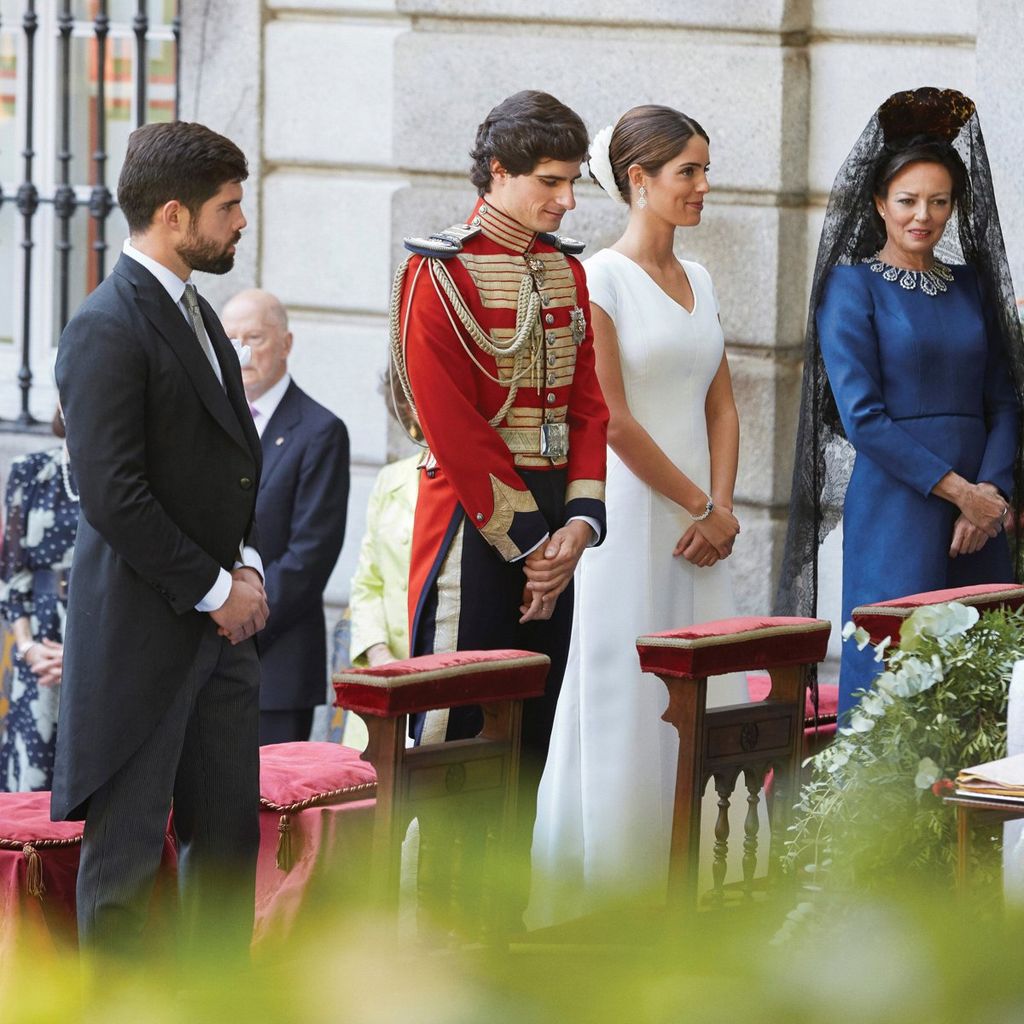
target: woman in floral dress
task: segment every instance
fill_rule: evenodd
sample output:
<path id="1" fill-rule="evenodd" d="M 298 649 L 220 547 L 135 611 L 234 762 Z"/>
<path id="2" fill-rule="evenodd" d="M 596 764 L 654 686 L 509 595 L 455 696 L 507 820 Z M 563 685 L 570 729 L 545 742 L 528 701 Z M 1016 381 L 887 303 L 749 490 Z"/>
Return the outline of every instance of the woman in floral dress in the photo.
<path id="1" fill-rule="evenodd" d="M 47 790 L 51 787 L 62 663 L 68 579 L 80 507 L 67 460 L 67 450 L 63 447 L 27 455 L 13 461 L 7 488 L 3 556 L 0 568 L 0 610 L 15 639 L 14 671 L 3 739 L 0 745 L 0 790 L 15 791 Z M 63 425 L 59 412 L 53 427 L 62 438 Z"/>

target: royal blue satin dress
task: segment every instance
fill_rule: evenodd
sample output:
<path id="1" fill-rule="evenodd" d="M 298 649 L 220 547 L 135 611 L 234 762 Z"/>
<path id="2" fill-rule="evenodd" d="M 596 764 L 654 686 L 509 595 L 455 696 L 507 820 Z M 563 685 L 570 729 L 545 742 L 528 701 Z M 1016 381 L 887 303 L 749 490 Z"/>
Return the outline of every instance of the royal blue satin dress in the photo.
<path id="1" fill-rule="evenodd" d="M 991 482 L 1006 496 L 1013 493 L 1013 466 L 1018 440 L 1018 407 L 1008 365 L 993 319 L 991 305 L 983 301 L 977 274 L 971 266 L 954 266 L 946 292 L 928 296 L 918 287 L 910 291 L 863 263 L 833 268 L 816 313 L 820 347 L 840 416 L 856 456 L 843 511 L 843 622 L 858 605 L 941 588 L 1012 580 L 1011 560 L 1004 534 L 988 541 L 979 553 L 950 558 L 948 552 L 958 508 L 929 492 L 951 468 L 971 482 Z M 870 646 L 860 653 L 852 641 L 844 644 L 840 672 L 840 714 L 854 705 L 853 691 L 867 687 L 881 669 Z"/>

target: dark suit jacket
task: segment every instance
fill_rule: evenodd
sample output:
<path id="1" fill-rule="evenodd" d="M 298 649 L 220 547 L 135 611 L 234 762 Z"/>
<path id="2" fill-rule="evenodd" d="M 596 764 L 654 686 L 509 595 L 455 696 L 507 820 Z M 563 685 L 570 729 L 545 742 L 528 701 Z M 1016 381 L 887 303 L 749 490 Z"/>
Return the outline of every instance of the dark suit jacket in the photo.
<path id="1" fill-rule="evenodd" d="M 271 619 L 259 638 L 262 673 L 260 705 L 263 710 L 308 709 L 324 702 L 326 687 L 326 636 L 322 594 L 341 550 L 345 530 L 349 485 L 349 442 L 344 422 L 304 393 L 292 380 L 262 435 L 263 473 L 257 501 L 257 517 Z"/>
<path id="2" fill-rule="evenodd" d="M 89 796 L 126 761 L 158 723 L 176 690 L 186 682 L 203 631 L 217 628 L 209 615 L 193 610 L 215 582 L 220 568 L 232 568 L 241 540 L 255 547 L 254 514 L 261 462 L 260 444 L 244 397 L 238 360 L 211 306 L 199 300 L 206 328 L 221 366 L 226 390 L 220 386 L 183 314 L 148 270 L 123 255 L 110 276 L 88 297 L 61 336 L 56 365 L 72 469 L 81 497 L 81 517 L 75 548 L 70 589 L 51 814 L 56 820 L 83 817 Z"/>

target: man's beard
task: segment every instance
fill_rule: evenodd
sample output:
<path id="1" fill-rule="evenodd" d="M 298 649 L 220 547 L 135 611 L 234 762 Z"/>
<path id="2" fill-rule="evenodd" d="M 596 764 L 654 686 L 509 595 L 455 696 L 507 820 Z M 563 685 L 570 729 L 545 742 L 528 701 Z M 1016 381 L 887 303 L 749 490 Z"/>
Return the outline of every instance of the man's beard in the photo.
<path id="1" fill-rule="evenodd" d="M 241 237 L 239 233 L 228 246 L 222 248 L 216 243 L 190 230 L 187 239 L 175 252 L 193 270 L 220 275 L 230 271 L 234 264 L 234 254 L 227 251 L 229 246 L 238 242 Z"/>

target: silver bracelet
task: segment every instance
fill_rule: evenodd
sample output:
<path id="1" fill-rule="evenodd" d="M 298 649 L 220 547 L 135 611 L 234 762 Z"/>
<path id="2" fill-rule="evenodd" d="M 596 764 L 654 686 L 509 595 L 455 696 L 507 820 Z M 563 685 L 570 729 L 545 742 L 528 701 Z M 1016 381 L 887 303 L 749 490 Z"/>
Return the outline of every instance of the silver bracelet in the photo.
<path id="1" fill-rule="evenodd" d="M 691 513 L 689 513 L 693 522 L 702 522 L 709 518 L 715 507 L 713 500 L 710 498 L 706 501 L 705 511 L 700 515 L 695 516 Z"/>

